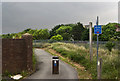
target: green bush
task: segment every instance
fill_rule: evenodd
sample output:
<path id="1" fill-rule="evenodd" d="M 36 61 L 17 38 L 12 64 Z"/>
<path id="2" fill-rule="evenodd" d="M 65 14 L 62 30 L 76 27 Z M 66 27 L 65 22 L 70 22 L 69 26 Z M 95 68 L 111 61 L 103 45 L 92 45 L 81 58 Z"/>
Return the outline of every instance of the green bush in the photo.
<path id="1" fill-rule="evenodd" d="M 115 46 L 115 43 L 111 42 L 113 41 L 108 41 L 105 46 L 106 46 L 109 51 L 111 52 L 113 47 Z"/>
<path id="2" fill-rule="evenodd" d="M 63 37 L 61 35 L 57 34 L 56 36 L 53 36 L 49 39 L 59 41 L 63 40 Z"/>

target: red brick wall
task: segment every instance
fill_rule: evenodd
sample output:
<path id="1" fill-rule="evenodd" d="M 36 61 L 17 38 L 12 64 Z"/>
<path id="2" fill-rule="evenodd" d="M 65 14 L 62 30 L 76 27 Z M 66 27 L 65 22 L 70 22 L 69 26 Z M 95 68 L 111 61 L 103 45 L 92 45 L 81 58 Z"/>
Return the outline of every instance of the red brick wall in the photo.
<path id="1" fill-rule="evenodd" d="M 32 41 L 33 40 L 29 40 L 25 38 L 21 39 L 2 39 L 2 72 L 3 74 L 6 70 L 11 73 L 18 73 L 24 70 L 30 70 L 28 69 L 32 70 L 32 43 L 31 45 Z M 26 43 L 29 42 L 31 43 Z M 30 37 L 29 39 L 31 39 Z M 28 47 L 29 45 L 29 49 Z M 28 52 L 29 51 L 31 52 Z M 27 67 L 28 66 L 30 67 Z"/>
<path id="2" fill-rule="evenodd" d="M 24 39 L 25 39 L 26 48 L 27 50 L 26 49 L 27 55 L 27 69 L 28 71 L 32 71 L 33 70 L 32 65 L 33 64 L 32 59 L 32 53 L 33 55 L 32 50 L 32 35 L 28 34 L 25 34 L 21 37 Z"/>

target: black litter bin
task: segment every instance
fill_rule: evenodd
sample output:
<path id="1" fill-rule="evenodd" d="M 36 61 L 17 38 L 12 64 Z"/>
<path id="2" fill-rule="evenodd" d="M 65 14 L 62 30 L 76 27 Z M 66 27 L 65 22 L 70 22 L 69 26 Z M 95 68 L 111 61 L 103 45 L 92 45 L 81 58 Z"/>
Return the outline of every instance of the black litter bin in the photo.
<path id="1" fill-rule="evenodd" d="M 52 58 L 52 74 L 59 74 L 59 57 L 55 56 L 53 57 Z"/>

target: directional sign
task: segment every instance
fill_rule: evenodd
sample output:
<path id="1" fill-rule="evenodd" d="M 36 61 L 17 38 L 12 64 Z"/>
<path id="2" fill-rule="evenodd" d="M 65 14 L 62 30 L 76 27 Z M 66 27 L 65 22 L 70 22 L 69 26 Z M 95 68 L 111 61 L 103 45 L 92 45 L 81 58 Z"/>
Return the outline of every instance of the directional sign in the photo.
<path id="1" fill-rule="evenodd" d="M 102 30 L 101 25 L 95 25 L 94 28 L 94 34 L 102 34 Z"/>

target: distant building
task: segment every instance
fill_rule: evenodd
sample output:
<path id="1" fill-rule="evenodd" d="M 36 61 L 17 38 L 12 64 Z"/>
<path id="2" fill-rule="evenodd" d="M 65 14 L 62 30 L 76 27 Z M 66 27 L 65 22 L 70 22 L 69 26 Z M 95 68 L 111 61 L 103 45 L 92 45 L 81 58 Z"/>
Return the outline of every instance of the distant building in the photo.
<path id="1" fill-rule="evenodd" d="M 120 26 L 118 25 L 116 25 L 117 29 L 116 30 L 117 32 L 120 31 Z"/>
<path id="2" fill-rule="evenodd" d="M 89 25 L 85 25 L 82 27 L 89 29 Z"/>

